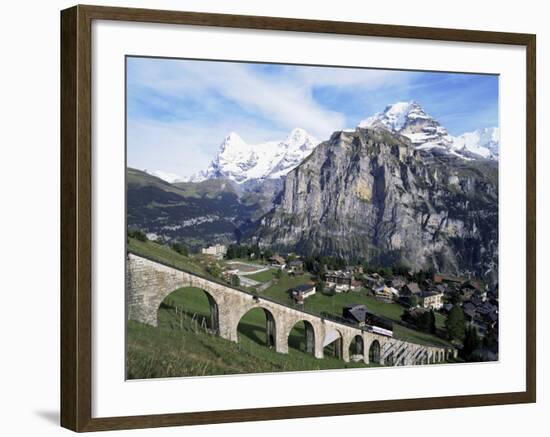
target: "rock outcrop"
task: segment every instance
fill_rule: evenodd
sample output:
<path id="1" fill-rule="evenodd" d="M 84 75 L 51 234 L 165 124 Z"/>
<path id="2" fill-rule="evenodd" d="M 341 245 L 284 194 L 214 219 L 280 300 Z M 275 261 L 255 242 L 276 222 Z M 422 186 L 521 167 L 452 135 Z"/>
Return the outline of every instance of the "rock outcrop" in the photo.
<path id="1" fill-rule="evenodd" d="M 416 270 L 432 268 L 438 271 L 456 274 L 469 274 L 495 282 L 498 268 L 498 163 L 490 160 L 467 160 L 435 150 L 425 151 L 417 150 L 406 137 L 378 126 L 373 128 L 358 128 L 353 132 L 335 132 L 329 140 L 318 145 L 310 156 L 286 176 L 284 188 L 275 208 L 263 217 L 252 239 L 271 248 L 301 253 L 339 256 L 349 261 L 363 260 L 378 265 L 392 265 L 402 263 Z"/>

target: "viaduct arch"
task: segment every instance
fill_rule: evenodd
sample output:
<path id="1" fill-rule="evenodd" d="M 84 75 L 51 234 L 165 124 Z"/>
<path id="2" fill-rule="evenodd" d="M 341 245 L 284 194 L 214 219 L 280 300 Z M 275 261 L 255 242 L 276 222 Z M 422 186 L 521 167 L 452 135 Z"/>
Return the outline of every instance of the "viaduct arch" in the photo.
<path id="1" fill-rule="evenodd" d="M 212 328 L 221 337 L 234 342 L 238 342 L 238 324 L 242 317 L 249 311 L 255 308 L 262 308 L 267 316 L 267 339 L 278 353 L 287 354 L 289 349 L 288 341 L 291 330 L 298 322 L 304 322 L 306 329 L 306 349 L 317 358 L 322 359 L 324 347 L 337 341 L 340 358 L 347 362 L 350 362 L 350 346 L 359 336 L 362 349 L 363 361 L 368 365 L 371 359 L 383 365 L 411 365 L 423 363 L 436 363 L 456 354 L 455 349 L 416 344 L 371 332 L 349 325 L 320 317 L 279 303 L 182 270 L 177 269 L 128 252 L 126 266 L 126 287 L 127 319 L 157 327 L 157 311 L 162 301 L 174 290 L 185 287 L 196 287 L 205 291 L 210 304 Z"/>

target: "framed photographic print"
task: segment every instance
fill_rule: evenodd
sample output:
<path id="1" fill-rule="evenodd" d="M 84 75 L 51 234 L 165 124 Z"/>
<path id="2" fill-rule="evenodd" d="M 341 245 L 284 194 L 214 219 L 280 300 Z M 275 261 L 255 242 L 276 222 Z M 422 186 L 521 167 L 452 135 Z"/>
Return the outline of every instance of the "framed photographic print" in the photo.
<path id="1" fill-rule="evenodd" d="M 76 6 L 61 12 L 61 147 L 62 153 L 61 422 L 75 432 L 535 402 L 535 35 L 509 33 L 88 6 Z"/>

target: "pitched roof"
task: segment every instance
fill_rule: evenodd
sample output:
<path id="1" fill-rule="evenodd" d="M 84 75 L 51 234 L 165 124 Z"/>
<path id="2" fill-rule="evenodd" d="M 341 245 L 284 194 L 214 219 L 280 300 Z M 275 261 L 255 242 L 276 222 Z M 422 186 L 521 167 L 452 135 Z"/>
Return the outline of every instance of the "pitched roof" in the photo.
<path id="1" fill-rule="evenodd" d="M 285 259 L 282 257 L 278 255 L 276 255 L 269 258 L 270 261 L 276 261 L 277 263 L 281 263 L 281 264 L 285 263 Z"/>
<path id="2" fill-rule="evenodd" d="M 438 295 L 440 295 L 443 293 L 432 291 L 422 291 L 420 294 L 421 297 L 430 297 Z"/>
<path id="3" fill-rule="evenodd" d="M 352 277 L 352 272 L 348 271 L 338 270 L 328 270 L 326 273 L 325 277 L 335 277 L 348 279 Z"/>
<path id="4" fill-rule="evenodd" d="M 292 291 L 294 291 L 298 293 L 303 293 L 309 291 L 314 288 L 314 285 L 312 284 L 302 284 L 293 288 Z"/>
<path id="5" fill-rule="evenodd" d="M 348 314 L 352 316 L 353 318 L 359 322 L 364 322 L 366 314 L 367 314 L 367 309 L 366 305 L 362 304 L 352 304 L 344 307 L 344 315 Z"/>
<path id="6" fill-rule="evenodd" d="M 291 260 L 289 263 L 290 266 L 303 266 L 303 264 L 304 264 L 302 260 L 294 259 L 296 260 Z"/>
<path id="7" fill-rule="evenodd" d="M 415 294 L 419 294 L 421 291 L 417 283 L 415 282 L 411 282 L 405 285 L 405 286 L 411 293 Z"/>

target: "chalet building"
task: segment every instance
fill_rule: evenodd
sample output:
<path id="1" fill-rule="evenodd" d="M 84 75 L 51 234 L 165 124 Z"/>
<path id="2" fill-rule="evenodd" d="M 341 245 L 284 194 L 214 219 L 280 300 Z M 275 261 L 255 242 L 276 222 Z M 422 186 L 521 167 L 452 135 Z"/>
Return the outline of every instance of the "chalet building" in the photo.
<path id="1" fill-rule="evenodd" d="M 214 245 L 206 248 L 202 248 L 201 253 L 205 255 L 209 255 L 213 256 L 218 259 L 221 259 L 225 256 L 227 252 L 227 247 L 224 245 L 220 244 L 216 244 Z"/>
<path id="2" fill-rule="evenodd" d="M 298 303 L 302 303 L 307 298 L 315 294 L 316 292 L 316 288 L 314 284 L 303 284 L 298 286 L 297 286 L 291 290 L 292 298 Z"/>
<path id="3" fill-rule="evenodd" d="M 370 275 L 366 274 L 365 276 L 364 274 L 364 280 L 366 284 L 370 287 L 376 287 L 381 286 L 383 282 L 381 278 L 377 275 L 377 277 L 373 276 L 375 275 Z"/>
<path id="4" fill-rule="evenodd" d="M 301 260 L 293 260 L 288 263 L 287 269 L 295 274 L 303 274 L 304 272 L 304 262 Z"/>
<path id="5" fill-rule="evenodd" d="M 401 290 L 401 295 L 406 296 L 418 296 L 421 294 L 421 290 L 416 282 L 408 282 Z"/>
<path id="6" fill-rule="evenodd" d="M 354 304 L 343 307 L 343 318 L 351 323 L 355 324 L 362 327 L 367 327 L 369 331 L 370 331 L 389 336 L 393 336 L 393 323 L 389 320 L 371 313 L 367 309 L 366 305 L 360 304 Z"/>
<path id="7" fill-rule="evenodd" d="M 374 290 L 375 296 L 381 299 L 387 300 L 391 300 L 395 299 L 399 297 L 399 293 L 398 290 L 393 287 L 385 285 L 374 288 Z"/>
<path id="8" fill-rule="evenodd" d="M 344 307 L 342 314 L 343 318 L 351 322 L 360 326 L 364 325 L 368 313 L 366 305 L 360 304 L 352 304 Z"/>
<path id="9" fill-rule="evenodd" d="M 394 277 L 394 278 L 389 281 L 388 280 L 388 285 L 398 290 L 405 286 L 407 282 L 406 281 L 403 277 Z"/>
<path id="10" fill-rule="evenodd" d="M 434 292 L 430 291 L 425 291 L 427 292 L 422 292 L 418 295 L 419 299 L 419 303 L 422 308 L 439 310 L 443 307 L 443 303 L 442 299 L 443 297 L 443 293 Z"/>
<path id="11" fill-rule="evenodd" d="M 460 290 L 460 296 L 462 300 L 463 301 L 467 301 L 471 300 L 475 293 L 475 290 L 470 288 L 465 288 Z"/>
<path id="12" fill-rule="evenodd" d="M 353 276 L 352 272 L 339 270 L 333 271 L 329 270 L 325 275 L 325 282 L 328 287 L 334 288 L 336 292 L 348 291 L 355 288 L 360 284 L 353 280 Z"/>
<path id="13" fill-rule="evenodd" d="M 282 269 L 284 269 L 286 266 L 286 262 L 284 258 L 282 256 L 278 255 L 275 255 L 271 257 L 268 260 L 272 267 L 276 267 Z"/>

